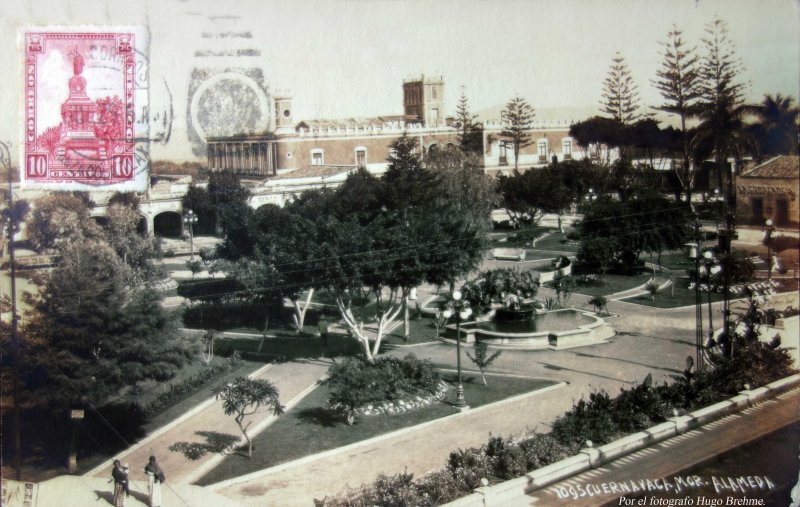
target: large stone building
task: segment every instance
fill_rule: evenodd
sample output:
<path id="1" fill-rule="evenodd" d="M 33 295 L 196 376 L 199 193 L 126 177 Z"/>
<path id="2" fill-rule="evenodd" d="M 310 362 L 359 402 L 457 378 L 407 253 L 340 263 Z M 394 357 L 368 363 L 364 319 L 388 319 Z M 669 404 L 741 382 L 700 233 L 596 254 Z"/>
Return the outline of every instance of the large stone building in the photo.
<path id="1" fill-rule="evenodd" d="M 445 104 L 444 83 L 441 79 L 431 79 L 423 77 L 403 82 L 404 115 L 391 115 L 368 118 L 352 118 L 336 120 L 294 120 L 291 97 L 284 95 L 274 96 L 275 130 L 268 134 L 208 138 L 208 165 L 211 170 L 231 169 L 241 174 L 269 177 L 303 169 L 307 178 L 315 167 L 365 168 L 378 175 L 386 169 L 391 144 L 404 133 L 417 138 L 424 152 L 457 145 L 457 130 L 444 115 Z M 530 131 L 532 144 L 521 149 L 518 166 L 526 168 L 546 165 L 555 157 L 559 160 L 581 158 L 583 154 L 569 136 L 569 123 L 564 122 L 534 122 Z M 487 173 L 509 170 L 515 166 L 513 146 L 499 134 L 503 127 L 499 119 L 481 122 L 483 126 L 481 158 Z"/>
<path id="2" fill-rule="evenodd" d="M 736 176 L 736 189 L 738 202 L 745 208 L 745 212 L 750 222 L 756 225 L 763 225 L 766 220 L 770 219 L 777 225 L 783 226 L 800 224 L 800 206 L 798 206 L 798 193 L 800 193 L 800 157 L 784 155 L 772 158 Z"/>

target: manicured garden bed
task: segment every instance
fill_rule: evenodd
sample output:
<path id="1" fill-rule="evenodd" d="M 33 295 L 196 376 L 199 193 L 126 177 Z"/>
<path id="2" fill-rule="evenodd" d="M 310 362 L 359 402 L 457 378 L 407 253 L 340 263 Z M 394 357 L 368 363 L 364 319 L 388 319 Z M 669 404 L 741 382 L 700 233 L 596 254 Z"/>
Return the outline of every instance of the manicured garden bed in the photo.
<path id="1" fill-rule="evenodd" d="M 253 458 L 249 459 L 243 454 L 231 454 L 217 467 L 197 482 L 203 486 L 273 466 L 313 454 L 347 445 L 380 435 L 455 414 L 459 411 L 452 406 L 452 394 L 442 402 L 416 411 L 394 416 L 359 417 L 353 426 L 348 426 L 343 418 L 330 412 L 326 407 L 329 392 L 327 387 L 321 386 L 313 391 L 296 406 L 254 439 Z M 483 386 L 479 375 L 464 374 L 465 397 L 471 407 L 477 407 L 523 393 L 538 390 L 554 383 L 546 380 L 490 376 L 488 386 Z M 445 372 L 442 376 L 449 382 L 455 382 L 455 373 Z"/>

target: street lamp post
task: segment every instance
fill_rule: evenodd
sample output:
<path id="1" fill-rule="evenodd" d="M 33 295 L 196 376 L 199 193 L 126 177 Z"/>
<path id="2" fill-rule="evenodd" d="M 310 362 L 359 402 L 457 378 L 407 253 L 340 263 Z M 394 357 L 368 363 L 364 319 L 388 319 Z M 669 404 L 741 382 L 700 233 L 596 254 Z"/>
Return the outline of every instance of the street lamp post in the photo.
<path id="1" fill-rule="evenodd" d="M 196 214 L 190 209 L 188 209 L 185 216 L 183 218 L 183 223 L 189 228 L 190 236 L 190 260 L 193 260 L 193 226 L 198 222 L 198 218 Z"/>
<path id="2" fill-rule="evenodd" d="M 447 308 L 442 313 L 444 317 L 449 319 L 451 316 L 455 316 L 456 320 L 457 369 L 457 378 L 458 382 L 457 389 L 457 397 L 455 406 L 461 410 L 467 407 L 465 400 L 461 371 L 461 359 L 460 344 L 461 340 L 460 329 L 460 322 L 469 318 L 473 314 L 468 301 L 462 300 L 462 295 L 460 291 L 454 290 L 451 295 L 451 300 L 448 304 Z"/>
<path id="3" fill-rule="evenodd" d="M 700 235 L 699 237 L 700 223 L 696 217 L 694 224 L 695 242 L 689 244 L 689 258 L 694 261 L 695 269 L 695 307 L 696 335 L 695 339 L 696 343 L 696 368 L 698 372 L 703 369 L 703 358 L 702 354 L 703 346 L 703 329 L 702 300 L 700 290 Z"/>
<path id="4" fill-rule="evenodd" d="M 12 181 L 12 172 L 10 150 L 10 145 L 0 141 L 0 163 L 6 171 L 8 179 L 8 205 L 7 232 L 11 289 L 10 297 L 11 309 L 11 331 L 12 371 L 13 415 L 15 456 L 14 464 L 16 481 L 20 481 L 22 477 L 21 412 L 19 399 L 21 390 L 19 379 L 21 374 L 20 369 L 20 355 L 21 345 L 18 332 L 19 316 L 17 310 L 16 277 L 15 235 L 19 228 L 18 219 L 15 215 L 14 197 Z"/>
<path id="5" fill-rule="evenodd" d="M 771 236 L 775 229 L 772 219 L 767 219 L 765 223 L 766 227 L 766 242 L 768 250 L 767 260 L 768 266 L 768 284 L 771 289 L 771 273 L 772 265 L 771 242 Z"/>
<path id="6" fill-rule="evenodd" d="M 703 255 L 704 271 L 706 273 L 708 285 L 708 316 L 709 320 L 708 339 L 708 346 L 713 346 L 714 342 L 713 337 L 712 302 L 711 293 L 711 279 L 712 275 L 717 275 L 721 272 L 722 268 L 717 264 L 717 260 L 711 250 L 707 250 Z"/>

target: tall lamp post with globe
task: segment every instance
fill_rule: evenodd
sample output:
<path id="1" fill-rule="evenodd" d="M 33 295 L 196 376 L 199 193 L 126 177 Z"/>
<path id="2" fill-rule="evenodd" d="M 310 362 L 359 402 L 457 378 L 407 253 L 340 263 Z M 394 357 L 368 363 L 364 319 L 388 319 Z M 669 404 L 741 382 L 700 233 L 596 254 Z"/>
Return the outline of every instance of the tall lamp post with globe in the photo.
<path id="1" fill-rule="evenodd" d="M 454 290 L 442 313 L 446 319 L 455 316 L 456 322 L 457 367 L 457 378 L 458 382 L 457 389 L 457 397 L 455 406 L 460 409 L 467 409 L 462 381 L 461 368 L 461 358 L 460 345 L 461 341 L 460 328 L 461 321 L 467 319 L 473 314 L 468 301 L 463 300 L 461 291 Z"/>
<path id="2" fill-rule="evenodd" d="M 766 229 L 766 236 L 765 240 L 767 247 L 768 251 L 767 255 L 768 271 L 768 283 L 771 291 L 771 276 L 772 264 L 771 239 L 772 235 L 775 230 L 775 227 L 771 219 L 767 219 L 765 223 Z"/>
<path id="3" fill-rule="evenodd" d="M 183 218 L 183 223 L 188 227 L 190 236 L 190 260 L 193 260 L 193 226 L 198 222 L 198 218 L 196 214 L 190 209 L 188 209 L 185 216 Z"/>
<path id="4" fill-rule="evenodd" d="M 714 333 L 712 317 L 712 299 L 711 295 L 712 291 L 712 277 L 716 277 L 722 271 L 722 267 L 719 265 L 718 261 L 711 250 L 706 250 L 703 254 L 703 266 L 700 267 L 700 272 L 706 275 L 708 295 L 708 314 L 709 320 L 708 339 L 707 346 L 710 347 L 714 345 L 713 334 Z"/>

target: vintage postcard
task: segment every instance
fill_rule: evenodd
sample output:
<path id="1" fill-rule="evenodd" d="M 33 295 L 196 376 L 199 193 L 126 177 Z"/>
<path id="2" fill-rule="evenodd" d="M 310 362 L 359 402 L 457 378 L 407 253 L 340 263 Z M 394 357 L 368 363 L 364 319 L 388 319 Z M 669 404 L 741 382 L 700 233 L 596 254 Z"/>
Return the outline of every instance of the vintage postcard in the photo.
<path id="1" fill-rule="evenodd" d="M 0 507 L 399 507 L 800 506 L 800 0 L 0 0 L 0 473 Z"/>

